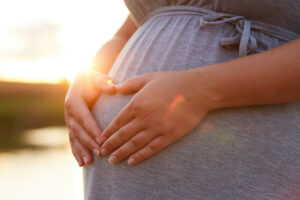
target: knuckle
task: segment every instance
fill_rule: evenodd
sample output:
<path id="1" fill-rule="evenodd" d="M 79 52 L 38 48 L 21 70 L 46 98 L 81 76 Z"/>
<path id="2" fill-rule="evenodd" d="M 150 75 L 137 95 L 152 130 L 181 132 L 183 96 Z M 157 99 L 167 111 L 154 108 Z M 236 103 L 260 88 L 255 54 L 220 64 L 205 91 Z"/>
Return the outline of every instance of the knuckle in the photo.
<path id="1" fill-rule="evenodd" d="M 117 150 L 114 154 L 116 157 L 121 158 L 125 156 L 123 155 L 126 155 L 125 151 L 121 148 Z"/>
<path id="2" fill-rule="evenodd" d="M 140 145 L 140 141 L 136 140 L 137 139 L 132 139 L 131 141 L 130 139 L 131 146 L 135 147 L 139 147 Z"/>
<path id="3" fill-rule="evenodd" d="M 159 145 L 154 144 L 150 144 L 149 147 L 150 151 L 155 152 L 157 152 L 159 149 Z"/>
<path id="4" fill-rule="evenodd" d="M 117 118 L 114 123 L 115 126 L 117 127 L 121 126 L 121 119 L 119 118 Z"/>
<path id="5" fill-rule="evenodd" d="M 139 161 L 143 160 L 143 155 L 142 157 L 141 153 L 136 153 L 133 157 L 136 162 L 140 162 Z"/>
<path id="6" fill-rule="evenodd" d="M 89 142 L 86 140 L 82 138 L 80 139 L 79 139 L 81 143 L 82 144 L 86 147 L 89 147 Z"/>
<path id="7" fill-rule="evenodd" d="M 88 142 L 86 138 L 83 134 L 78 134 L 78 138 L 79 142 L 85 146 L 88 146 L 88 143 L 86 142 Z"/>
<path id="8" fill-rule="evenodd" d="M 88 147 L 92 148 L 94 145 L 93 141 L 89 139 L 88 138 L 86 142 Z"/>
<path id="9" fill-rule="evenodd" d="M 104 131 L 101 136 L 102 138 L 106 140 L 107 138 L 108 140 L 108 137 L 112 134 L 111 127 L 110 127 L 105 130 Z"/>
<path id="10" fill-rule="evenodd" d="M 105 141 L 105 148 L 107 149 L 111 149 L 114 145 L 112 144 L 114 143 L 110 141 L 112 140 L 109 140 Z"/>
<path id="11" fill-rule="evenodd" d="M 69 126 L 71 127 L 69 127 L 74 134 L 78 132 L 79 130 L 79 128 L 74 124 L 76 123 L 73 119 L 71 122 L 70 120 L 70 125 Z"/>
<path id="12" fill-rule="evenodd" d="M 65 101 L 65 108 L 70 111 L 72 107 L 72 104 L 70 99 L 68 98 L 66 98 Z"/>
<path id="13" fill-rule="evenodd" d="M 68 120 L 68 125 L 70 129 L 73 129 L 74 127 L 75 121 L 71 118 L 72 119 Z"/>
<path id="14" fill-rule="evenodd" d="M 90 122 L 84 119 L 81 119 L 81 123 L 82 127 L 84 127 L 89 133 L 93 133 L 92 129 L 90 128 L 91 126 Z"/>
<path id="15" fill-rule="evenodd" d="M 149 149 L 153 152 L 157 152 L 159 151 L 163 148 L 165 141 L 162 137 L 158 139 L 155 143 L 151 144 L 149 144 Z"/>
<path id="16" fill-rule="evenodd" d="M 118 132 L 118 137 L 121 139 L 125 138 L 125 134 L 126 134 L 124 130 L 124 129 L 121 128 Z"/>
<path id="17" fill-rule="evenodd" d="M 85 143 L 87 147 L 89 147 L 93 146 L 93 143 L 90 138 L 86 137 L 84 137 Z"/>
<path id="18" fill-rule="evenodd" d="M 76 139 L 75 135 L 73 134 L 69 134 L 69 140 L 71 144 L 74 144 Z"/>
<path id="19" fill-rule="evenodd" d="M 94 145 L 93 141 L 90 139 L 86 137 L 83 137 L 84 146 L 90 149 L 92 149 Z"/>
<path id="20" fill-rule="evenodd" d="M 173 128 L 168 126 L 165 124 L 161 124 L 157 125 L 157 126 L 155 130 L 159 136 L 163 136 L 167 134 L 169 134 L 173 132 Z"/>
<path id="21" fill-rule="evenodd" d="M 157 120 L 156 122 L 156 126 L 158 130 L 162 130 L 164 132 L 166 128 L 166 125 L 164 121 L 162 120 Z"/>
<path id="22" fill-rule="evenodd" d="M 76 120 L 78 123 L 83 125 L 85 120 L 84 121 L 84 117 L 79 115 L 75 115 L 73 116 L 77 119 Z M 75 121 L 75 120 L 74 119 L 74 121 Z"/>
<path id="23" fill-rule="evenodd" d="M 143 102 L 141 101 L 134 101 L 130 104 L 130 108 L 129 109 L 134 113 L 140 113 L 141 111 L 144 107 Z"/>

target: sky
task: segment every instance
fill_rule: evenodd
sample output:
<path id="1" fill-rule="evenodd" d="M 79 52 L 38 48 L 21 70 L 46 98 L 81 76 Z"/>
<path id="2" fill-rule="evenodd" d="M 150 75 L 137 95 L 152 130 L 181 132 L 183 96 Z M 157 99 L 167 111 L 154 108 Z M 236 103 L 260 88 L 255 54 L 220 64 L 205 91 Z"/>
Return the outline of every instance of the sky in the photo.
<path id="1" fill-rule="evenodd" d="M 53 83 L 58 82 L 64 79 L 71 81 L 78 72 L 90 68 L 93 57 L 102 44 L 111 37 L 126 18 L 128 12 L 122 0 L 113 0 L 109 1 L 99 0 L 11 0 L 7 1 L 0 1 L 0 80 L 24 82 L 49 82 Z"/>

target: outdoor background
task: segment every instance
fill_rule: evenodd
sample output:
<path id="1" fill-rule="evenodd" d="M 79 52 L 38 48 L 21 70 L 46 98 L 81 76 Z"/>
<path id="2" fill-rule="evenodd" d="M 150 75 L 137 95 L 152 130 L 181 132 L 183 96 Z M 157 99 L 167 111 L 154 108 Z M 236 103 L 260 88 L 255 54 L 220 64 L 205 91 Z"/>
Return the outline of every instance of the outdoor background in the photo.
<path id="1" fill-rule="evenodd" d="M 0 200 L 28 199 L 32 200 L 65 199 L 75 200 L 83 199 L 82 176 L 82 169 L 78 167 L 68 145 L 68 134 L 64 124 L 64 99 L 68 86 L 78 71 L 90 68 L 93 56 L 101 45 L 112 36 L 125 19 L 128 12 L 122 0 L 105 1 L 99 0 L 10 0 L 0 2 Z"/>

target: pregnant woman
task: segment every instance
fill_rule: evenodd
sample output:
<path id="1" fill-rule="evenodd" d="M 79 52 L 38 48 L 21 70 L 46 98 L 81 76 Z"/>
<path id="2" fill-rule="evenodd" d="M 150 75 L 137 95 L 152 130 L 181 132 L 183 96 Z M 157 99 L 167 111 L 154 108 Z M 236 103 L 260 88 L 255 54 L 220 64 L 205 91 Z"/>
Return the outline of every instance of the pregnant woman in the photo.
<path id="1" fill-rule="evenodd" d="M 252 1 L 246 0 L 125 0 L 131 14 L 113 38 L 100 49 L 96 57 L 95 72 L 79 75 L 71 86 L 66 99 L 66 121 L 70 131 L 70 140 L 73 153 L 80 166 L 84 165 L 85 199 L 199 199 L 222 200 L 249 199 L 295 200 L 300 199 L 300 41 L 300 0 L 256 0 Z M 92 109 L 93 116 L 88 109 Z"/>

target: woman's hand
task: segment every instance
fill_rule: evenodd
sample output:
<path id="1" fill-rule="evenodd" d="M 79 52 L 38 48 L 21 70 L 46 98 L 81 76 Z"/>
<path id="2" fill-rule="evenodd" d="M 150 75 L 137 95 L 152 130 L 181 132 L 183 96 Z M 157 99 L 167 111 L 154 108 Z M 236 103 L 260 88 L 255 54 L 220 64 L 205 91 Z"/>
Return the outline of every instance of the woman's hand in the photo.
<path id="1" fill-rule="evenodd" d="M 160 72 L 137 76 L 130 79 L 124 83 L 116 86 L 118 92 L 124 94 L 137 93 L 132 99 L 120 112 L 105 130 L 101 136 L 101 141 L 105 142 L 101 147 L 101 155 L 106 155 L 111 153 L 109 160 L 112 163 L 117 163 L 128 157 L 128 164 L 136 164 L 155 154 L 191 131 L 197 126 L 210 109 L 210 97 L 205 88 L 201 89 L 196 89 L 196 83 L 200 77 L 196 77 L 191 71 L 173 71 L 171 72 Z"/>
<path id="2" fill-rule="evenodd" d="M 72 152 L 77 161 L 80 166 L 91 163 L 93 159 L 90 150 L 99 156 L 100 146 L 96 141 L 99 137 L 101 133 L 100 128 L 99 128 L 90 111 L 90 109 L 101 93 L 104 92 L 112 94 L 116 92 L 115 87 L 112 87 L 112 80 L 108 76 L 98 72 L 94 71 L 88 71 L 79 73 L 70 87 L 67 94 L 65 101 L 65 119 L 69 132 L 69 138 Z"/>

